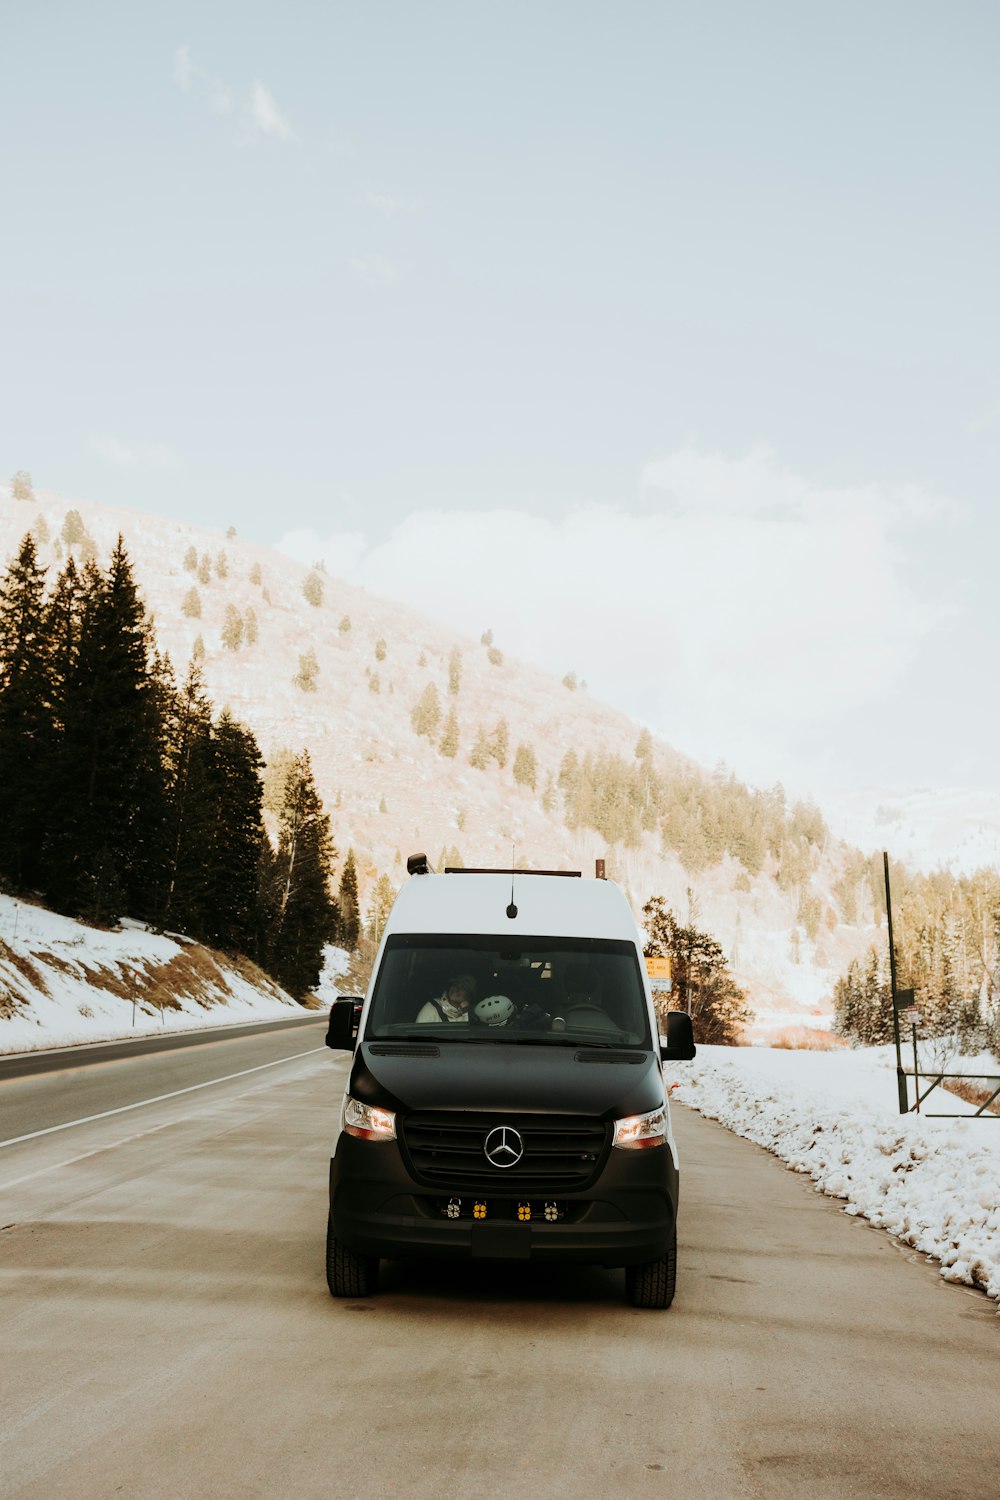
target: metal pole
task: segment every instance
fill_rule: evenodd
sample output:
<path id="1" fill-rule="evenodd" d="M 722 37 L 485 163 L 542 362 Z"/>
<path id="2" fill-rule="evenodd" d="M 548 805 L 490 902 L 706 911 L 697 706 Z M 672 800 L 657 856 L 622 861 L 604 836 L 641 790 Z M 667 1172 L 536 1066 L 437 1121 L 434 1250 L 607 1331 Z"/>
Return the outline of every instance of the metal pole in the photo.
<path id="1" fill-rule="evenodd" d="M 914 1064 L 915 1098 L 915 1111 L 920 1114 L 920 1100 L 917 1037 L 917 1029 L 915 1021 L 912 1025 L 912 1033 Z"/>
<path id="2" fill-rule="evenodd" d="M 893 932 L 889 868 L 887 851 L 883 851 L 889 945 L 892 1004 L 894 1037 L 897 1061 L 897 1083 L 899 1112 L 902 1116 L 909 1111 L 906 1081 L 901 1058 L 901 1041 L 897 1002 L 897 976 Z"/>

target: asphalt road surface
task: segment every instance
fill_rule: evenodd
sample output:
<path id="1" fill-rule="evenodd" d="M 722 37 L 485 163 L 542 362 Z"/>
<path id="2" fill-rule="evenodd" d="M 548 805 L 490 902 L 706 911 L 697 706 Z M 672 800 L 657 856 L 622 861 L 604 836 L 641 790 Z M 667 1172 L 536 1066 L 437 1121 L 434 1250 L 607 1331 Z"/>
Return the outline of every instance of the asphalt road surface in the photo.
<path id="1" fill-rule="evenodd" d="M 372 1300 L 333 1301 L 323 1279 L 327 1160 L 347 1061 L 322 1048 L 323 1022 L 300 1029 L 98 1065 L 106 1084 L 87 1096 L 85 1114 L 121 1110 L 0 1148 L 0 1487 L 4 1500 L 207 1497 L 505 1499 L 793 1497 L 799 1500 L 996 1500 L 1000 1487 L 1000 1317 L 985 1296 L 943 1283 L 934 1267 L 842 1210 L 760 1149 L 675 1105 L 683 1168 L 678 1295 L 668 1313 L 628 1308 L 621 1271 L 390 1263 Z M 65 1125 L 68 1071 L 0 1083 L 0 1139 L 22 1134 L 25 1120 Z M 148 1096 L 173 1095 L 144 1105 L 135 1093 L 146 1065 Z M 187 1072 L 167 1078 L 156 1070 L 186 1057 Z"/>

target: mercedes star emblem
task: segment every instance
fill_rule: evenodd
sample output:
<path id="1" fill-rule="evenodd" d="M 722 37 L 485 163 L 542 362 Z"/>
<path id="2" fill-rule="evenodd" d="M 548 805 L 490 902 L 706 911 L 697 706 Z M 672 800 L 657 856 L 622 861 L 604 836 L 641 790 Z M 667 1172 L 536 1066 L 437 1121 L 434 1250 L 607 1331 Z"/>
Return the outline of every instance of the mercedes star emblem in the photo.
<path id="1" fill-rule="evenodd" d="M 484 1154 L 491 1164 L 502 1169 L 513 1167 L 521 1160 L 524 1150 L 523 1141 L 518 1131 L 508 1126 L 499 1126 L 488 1132 L 484 1142 Z"/>

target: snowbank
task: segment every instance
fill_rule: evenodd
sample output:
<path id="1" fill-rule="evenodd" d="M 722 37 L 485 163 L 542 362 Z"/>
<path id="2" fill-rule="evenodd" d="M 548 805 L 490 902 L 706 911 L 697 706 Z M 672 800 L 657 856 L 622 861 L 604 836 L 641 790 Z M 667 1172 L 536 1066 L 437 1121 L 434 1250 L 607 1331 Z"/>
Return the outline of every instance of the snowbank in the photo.
<path id="1" fill-rule="evenodd" d="M 813 1176 L 817 1190 L 845 1200 L 845 1212 L 862 1216 L 917 1249 L 940 1260 L 942 1277 L 979 1288 L 1000 1300 L 1000 1117 L 948 1120 L 898 1114 L 894 1056 L 889 1048 L 817 1053 L 754 1049 L 703 1048 L 693 1063 L 672 1065 L 672 1096 L 776 1154 L 795 1170 Z M 927 1108 L 971 1113 L 972 1107 L 938 1090 Z"/>
<path id="2" fill-rule="evenodd" d="M 124 923 L 121 931 L 98 930 L 29 903 L 0 895 L 0 1054 L 117 1039 L 151 1032 L 187 1030 L 302 1015 L 302 1007 L 265 974 L 247 961 L 230 959 L 179 936 L 153 933 L 134 921 Z"/>

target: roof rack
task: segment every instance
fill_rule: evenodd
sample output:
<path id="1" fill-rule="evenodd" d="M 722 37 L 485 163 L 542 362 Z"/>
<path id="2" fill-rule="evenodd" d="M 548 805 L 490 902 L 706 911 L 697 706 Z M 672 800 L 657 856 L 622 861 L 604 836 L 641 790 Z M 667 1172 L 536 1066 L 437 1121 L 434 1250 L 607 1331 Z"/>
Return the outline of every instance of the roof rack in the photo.
<path id="1" fill-rule="evenodd" d="M 581 872 L 577 870 L 540 870 L 517 868 L 518 869 L 489 867 L 478 868 L 446 866 L 444 870 L 445 874 L 495 874 L 525 876 L 557 876 L 569 878 L 581 878 Z"/>

